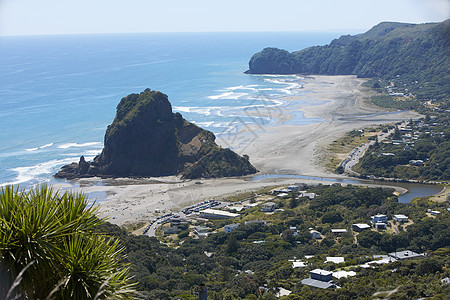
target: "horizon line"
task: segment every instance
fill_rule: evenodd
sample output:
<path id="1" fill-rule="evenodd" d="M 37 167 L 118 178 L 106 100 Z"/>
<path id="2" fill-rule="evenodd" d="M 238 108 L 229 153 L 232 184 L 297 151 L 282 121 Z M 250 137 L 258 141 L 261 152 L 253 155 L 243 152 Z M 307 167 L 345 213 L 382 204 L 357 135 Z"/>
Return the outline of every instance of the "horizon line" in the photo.
<path id="1" fill-rule="evenodd" d="M 198 33 L 202 34 L 211 33 L 329 33 L 354 34 L 363 33 L 369 29 L 361 29 L 349 28 L 347 29 L 343 29 L 309 30 L 263 30 L 233 31 L 220 30 L 214 31 L 156 31 L 116 32 L 91 32 L 69 33 L 47 33 L 25 34 L 0 34 L 0 38 L 5 37 L 29 37 L 52 36 L 65 36 L 88 35 L 116 35 L 125 34 L 123 35 L 132 34 L 185 34 Z"/>

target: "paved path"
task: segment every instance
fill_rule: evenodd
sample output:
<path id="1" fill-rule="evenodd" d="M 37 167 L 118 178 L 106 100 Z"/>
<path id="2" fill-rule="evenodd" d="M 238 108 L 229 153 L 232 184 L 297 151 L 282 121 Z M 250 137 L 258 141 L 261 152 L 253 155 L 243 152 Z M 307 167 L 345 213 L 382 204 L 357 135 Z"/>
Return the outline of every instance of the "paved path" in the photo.
<path id="1" fill-rule="evenodd" d="M 362 144 L 354 149 L 346 160 L 342 164 L 344 168 L 345 172 L 358 176 L 361 174 L 352 170 L 352 167 L 357 164 L 360 158 L 364 155 L 367 150 L 371 145 L 375 144 L 375 141 L 369 141 L 369 142 Z M 385 139 L 392 134 L 395 130 L 395 128 L 394 128 L 385 133 L 383 132 L 378 132 L 377 134 L 379 143 Z"/>

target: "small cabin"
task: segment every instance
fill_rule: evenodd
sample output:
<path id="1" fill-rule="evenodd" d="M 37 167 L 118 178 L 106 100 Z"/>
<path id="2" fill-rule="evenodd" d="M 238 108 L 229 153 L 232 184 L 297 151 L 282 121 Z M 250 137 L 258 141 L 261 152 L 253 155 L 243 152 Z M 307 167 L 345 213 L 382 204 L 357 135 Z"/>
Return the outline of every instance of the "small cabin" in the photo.
<path id="1" fill-rule="evenodd" d="M 266 212 L 273 212 L 277 207 L 278 209 L 278 205 L 276 203 L 272 202 L 265 202 L 267 203 L 263 203 L 262 206 L 261 211 Z"/>
<path id="2" fill-rule="evenodd" d="M 398 222 L 402 223 L 404 222 L 408 222 L 408 217 L 404 215 L 400 214 L 401 215 L 394 215 L 393 219 Z"/>

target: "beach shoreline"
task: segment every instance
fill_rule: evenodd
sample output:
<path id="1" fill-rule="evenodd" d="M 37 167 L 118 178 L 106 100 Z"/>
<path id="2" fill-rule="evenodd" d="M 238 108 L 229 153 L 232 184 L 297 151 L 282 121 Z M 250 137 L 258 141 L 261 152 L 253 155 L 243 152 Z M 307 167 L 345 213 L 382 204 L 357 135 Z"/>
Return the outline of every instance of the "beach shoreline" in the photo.
<path id="1" fill-rule="evenodd" d="M 299 96 L 284 97 L 283 101 L 289 104 L 285 107 L 268 109 L 260 113 L 263 118 L 269 116 L 276 119 L 272 126 L 256 120 L 256 124 L 244 126 L 242 130 L 231 136 L 219 136 L 217 143 L 223 147 L 229 147 L 241 155 L 245 154 L 249 155 L 251 163 L 263 174 L 294 175 L 343 178 L 345 177 L 329 173 L 324 167 L 323 161 L 326 157 L 325 147 L 349 131 L 377 124 L 394 122 L 420 117 L 416 112 L 402 112 L 393 114 L 367 103 L 366 92 L 361 86 L 364 80 L 351 76 L 316 76 L 299 79 L 305 84 Z M 204 179 L 198 180 L 182 180 L 175 176 L 159 178 L 137 179 L 118 178 L 114 179 L 91 178 L 55 184 L 60 188 L 81 191 L 90 195 L 102 195 L 99 200 L 101 217 L 106 217 L 112 223 L 123 225 L 127 223 L 148 222 L 155 216 L 155 209 L 163 212 L 175 211 L 194 203 L 210 199 L 221 199 L 227 196 L 272 186 L 279 186 L 301 182 L 310 184 L 322 182 L 318 180 L 307 180 L 295 178 L 271 178 L 258 181 L 250 180 L 251 176 L 236 178 Z M 322 120 L 306 124 L 292 124 L 294 113 L 303 113 L 306 118 Z"/>

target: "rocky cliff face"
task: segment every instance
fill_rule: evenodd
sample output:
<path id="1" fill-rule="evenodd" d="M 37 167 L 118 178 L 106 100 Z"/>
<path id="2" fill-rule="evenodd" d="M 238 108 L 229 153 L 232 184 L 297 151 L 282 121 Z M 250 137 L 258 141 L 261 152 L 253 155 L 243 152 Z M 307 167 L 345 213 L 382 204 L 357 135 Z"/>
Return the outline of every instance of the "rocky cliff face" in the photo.
<path id="1" fill-rule="evenodd" d="M 148 89 L 139 94 L 132 94 L 122 99 L 117 107 L 116 116 L 112 124 L 108 126 L 105 136 L 103 152 L 91 162 L 86 162 L 83 155 L 78 163 L 73 163 L 63 167 L 54 177 L 71 179 L 75 178 L 99 176 L 106 177 L 148 177 L 174 175 L 181 175 L 184 179 L 238 176 L 256 173 L 257 171 L 246 158 L 241 157 L 229 149 L 223 149 L 216 144 L 214 134 L 187 121 L 178 113 L 172 113 L 172 109 L 166 94 Z"/>

